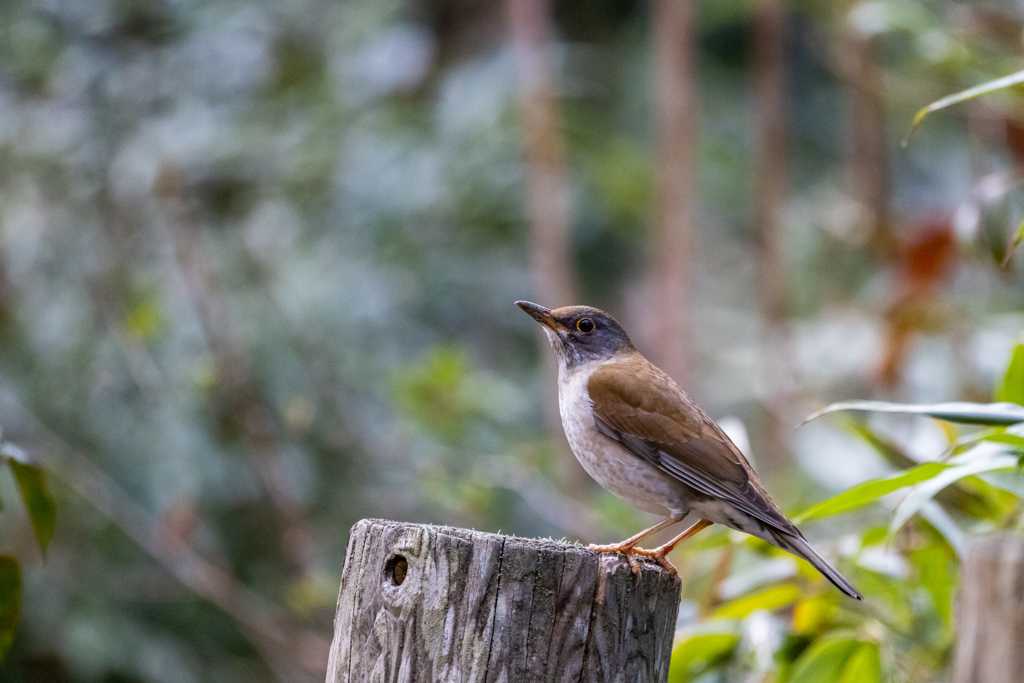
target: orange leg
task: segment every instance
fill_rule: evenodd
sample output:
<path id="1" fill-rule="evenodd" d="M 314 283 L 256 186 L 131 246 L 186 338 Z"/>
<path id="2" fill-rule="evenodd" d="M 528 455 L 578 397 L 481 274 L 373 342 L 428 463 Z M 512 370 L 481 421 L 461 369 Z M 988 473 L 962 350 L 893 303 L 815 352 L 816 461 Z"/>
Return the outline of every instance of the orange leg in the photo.
<path id="1" fill-rule="evenodd" d="M 640 566 L 634 556 L 634 552 L 646 555 L 653 552 L 635 548 L 636 544 L 645 538 L 681 520 L 683 518 L 671 516 L 666 518 L 649 528 L 619 543 L 607 545 L 588 545 L 590 549 L 600 552 L 609 552 L 622 553 L 630 564 L 632 572 L 639 576 Z"/>
<path id="2" fill-rule="evenodd" d="M 636 548 L 632 552 L 654 559 L 665 568 L 669 570 L 673 575 L 677 573 L 675 566 L 667 559 L 667 555 L 673 550 L 675 546 L 689 538 L 705 528 L 712 525 L 713 522 L 703 519 L 701 519 L 674 538 L 667 543 L 653 550 L 648 550 Z"/>

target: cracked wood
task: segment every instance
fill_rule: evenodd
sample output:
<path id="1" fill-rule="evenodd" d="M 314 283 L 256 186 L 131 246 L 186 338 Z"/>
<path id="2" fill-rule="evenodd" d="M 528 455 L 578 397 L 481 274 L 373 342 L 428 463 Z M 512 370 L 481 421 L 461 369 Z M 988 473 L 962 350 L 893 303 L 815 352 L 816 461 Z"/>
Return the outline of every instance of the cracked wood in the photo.
<path id="1" fill-rule="evenodd" d="M 362 520 L 351 531 L 337 609 L 327 683 L 395 682 L 510 683 L 559 682 L 664 683 L 667 677 L 680 591 L 680 581 L 652 563 L 644 564 L 639 586 L 622 556 L 600 554 L 575 544 L 511 537 L 460 529 L 380 520 Z"/>

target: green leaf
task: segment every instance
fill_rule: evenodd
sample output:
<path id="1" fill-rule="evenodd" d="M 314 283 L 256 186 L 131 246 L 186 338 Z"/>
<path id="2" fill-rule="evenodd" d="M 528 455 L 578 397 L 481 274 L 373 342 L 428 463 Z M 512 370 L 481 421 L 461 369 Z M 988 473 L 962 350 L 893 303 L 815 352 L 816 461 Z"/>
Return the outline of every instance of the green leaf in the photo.
<path id="1" fill-rule="evenodd" d="M 861 641 L 849 635 L 835 634 L 819 638 L 795 662 L 788 683 L 836 683 L 843 674 L 848 661 L 859 648 Z"/>
<path id="2" fill-rule="evenodd" d="M 26 451 L 15 444 L 2 441 L 2 433 L 0 433 L 0 464 L 11 463 L 12 467 L 14 463 L 33 464 L 33 461 Z M 2 504 L 0 504 L 0 509 L 2 509 Z"/>
<path id="3" fill-rule="evenodd" d="M 889 532 L 890 536 L 894 535 L 902 526 L 940 491 L 951 484 L 967 476 L 1003 469 L 1011 469 L 1017 467 L 1017 457 L 1000 451 L 987 453 L 979 458 L 975 452 L 984 446 L 984 444 L 956 458 L 955 464 L 919 485 L 898 507 L 890 524 Z"/>
<path id="4" fill-rule="evenodd" d="M 880 454 L 897 470 L 907 470 L 920 464 L 902 452 L 897 446 L 875 434 L 863 421 L 850 419 L 849 429 L 862 438 Z M 944 507 L 953 509 L 974 516 L 986 516 L 991 511 L 987 498 L 958 485 L 945 489 L 936 496 L 936 501 Z M 992 428 L 976 432 L 968 437 L 959 437 L 952 450 L 953 454 L 964 452 L 986 436 L 1004 428 Z"/>
<path id="5" fill-rule="evenodd" d="M 813 506 L 793 518 L 796 523 L 827 517 L 861 507 L 897 490 L 926 481 L 938 475 L 951 465 L 943 463 L 929 462 L 891 476 L 867 481 L 857 485 L 831 498 Z"/>
<path id="6" fill-rule="evenodd" d="M 828 413 L 846 410 L 856 410 L 913 414 L 923 415 L 950 422 L 981 425 L 1006 426 L 1024 422 L 1024 406 L 1005 402 L 1001 403 L 981 404 L 965 402 L 953 402 L 927 405 L 894 403 L 881 401 L 845 401 L 831 404 L 807 417 L 802 424 L 806 423 Z"/>
<path id="7" fill-rule="evenodd" d="M 986 82 L 940 99 L 919 110 L 914 116 L 907 137 L 903 142 L 904 147 L 920 122 L 930 113 L 978 96 L 1019 84 L 1024 82 L 1024 70 Z"/>
<path id="8" fill-rule="evenodd" d="M 847 426 L 850 431 L 862 439 L 873 448 L 891 465 L 896 469 L 901 470 L 916 466 L 917 462 L 905 454 L 900 448 L 890 441 L 879 436 L 861 419 L 850 418 Z"/>
<path id="9" fill-rule="evenodd" d="M 9 556 L 0 556 L 0 662 L 5 657 L 13 642 L 20 614 L 21 602 L 21 575 L 20 568 L 16 559 Z"/>
<path id="10" fill-rule="evenodd" d="M 950 627 L 952 614 L 952 597 L 955 591 L 956 581 L 953 560 L 946 548 L 940 542 L 934 541 L 920 548 L 912 550 L 908 554 L 918 569 L 920 584 L 930 593 L 937 612 L 946 626 Z"/>
<path id="11" fill-rule="evenodd" d="M 1003 380 L 1002 384 L 996 394 L 997 401 L 1011 402 L 1020 405 L 1024 405 L 1024 344 L 1017 344 L 1014 348 L 1009 366 Z"/>
<path id="12" fill-rule="evenodd" d="M 982 440 L 1014 446 L 1017 449 L 1024 449 L 1024 436 L 1006 433 L 998 433 L 985 436 Z"/>
<path id="13" fill-rule="evenodd" d="M 843 667 L 841 676 L 836 683 L 878 683 L 881 679 L 881 661 L 878 643 L 872 642 L 861 642 L 849 657 Z"/>
<path id="14" fill-rule="evenodd" d="M 1024 240 L 1024 221 L 1022 221 L 1015 236 L 1010 240 L 1007 246 L 1001 266 L 1004 268 L 1008 265 L 1016 249 Z"/>
<path id="15" fill-rule="evenodd" d="M 25 504 L 38 542 L 43 553 L 53 534 L 56 521 L 56 507 L 52 496 L 46 486 L 44 469 L 35 465 L 27 465 L 12 459 L 9 462 L 23 500 Z"/>
<path id="16" fill-rule="evenodd" d="M 669 675 L 669 683 L 686 683 L 700 676 L 713 667 L 727 660 L 739 644 L 739 636 L 734 633 L 700 633 L 687 636 L 680 640 L 673 649 Z"/>
<path id="17" fill-rule="evenodd" d="M 800 597 L 800 591 L 798 587 L 793 585 L 777 585 L 725 604 L 714 613 L 714 618 L 724 618 L 741 619 L 758 610 L 766 610 L 770 611 L 791 605 L 798 601 Z"/>

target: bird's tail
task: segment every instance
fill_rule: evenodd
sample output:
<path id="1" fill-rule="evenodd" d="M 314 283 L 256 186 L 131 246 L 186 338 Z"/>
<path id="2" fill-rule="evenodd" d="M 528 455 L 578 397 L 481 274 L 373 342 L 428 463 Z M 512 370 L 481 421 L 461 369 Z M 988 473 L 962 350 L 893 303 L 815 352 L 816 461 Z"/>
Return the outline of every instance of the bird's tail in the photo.
<path id="1" fill-rule="evenodd" d="M 772 536 L 776 541 L 777 546 L 797 556 L 806 560 L 811 564 L 843 593 L 850 597 L 860 600 L 864 599 L 857 589 L 841 574 L 814 550 L 805 538 L 797 532 L 797 535 L 777 530 L 773 530 Z"/>

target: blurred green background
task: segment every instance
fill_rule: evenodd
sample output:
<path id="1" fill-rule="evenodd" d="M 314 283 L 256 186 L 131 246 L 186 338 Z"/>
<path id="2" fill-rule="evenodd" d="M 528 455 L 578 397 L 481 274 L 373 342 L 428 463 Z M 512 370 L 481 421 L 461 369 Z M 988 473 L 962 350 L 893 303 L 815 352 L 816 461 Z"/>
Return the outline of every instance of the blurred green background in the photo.
<path id="1" fill-rule="evenodd" d="M 0 471 L 0 552 L 19 559 L 23 583 L 20 623 L 0 671 L 2 682 L 322 681 L 348 528 L 360 518 L 381 517 L 592 542 L 617 542 L 652 522 L 589 481 L 572 458 L 556 421 L 554 372 L 534 324 L 512 301 L 595 305 L 615 314 L 649 358 L 684 373 L 686 388 L 745 448 L 781 507 L 793 514 L 851 485 L 942 455 L 962 433 L 924 418 L 821 419 L 794 432 L 802 417 L 834 400 L 863 397 L 913 402 L 993 399 L 1024 329 L 1024 277 L 1009 247 L 1023 217 L 1024 111 L 1019 93 L 1007 89 L 929 116 L 902 148 L 914 111 L 947 94 L 1020 69 L 1024 10 L 1015 2 L 718 0 L 695 3 L 690 42 L 696 75 L 693 155 L 671 157 L 673 134 L 656 124 L 657 97 L 667 89 L 655 64 L 659 3 L 554 1 L 516 24 L 515 4 L 460 0 L 7 0 L 0 5 L 0 424 L 5 438 L 42 462 L 58 510 L 55 533 L 43 559 L 13 478 Z M 971 478 L 893 537 L 884 532 L 899 498 L 805 526 L 805 533 L 869 598 L 855 606 L 787 557 L 716 529 L 674 554 L 685 583 L 672 680 L 938 680 L 948 665 L 959 534 L 1020 526 L 1020 483 L 1006 473 Z M 659 293 L 660 157 L 695 173 L 686 259 L 685 344 L 673 351 L 658 323 L 677 314 Z M 567 212 L 544 233 L 544 188 L 567 200 Z M 798 664 L 824 652 L 825 670 Z M 544 298 L 573 291 L 572 302 Z"/>

